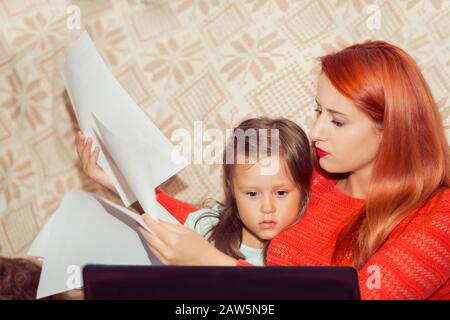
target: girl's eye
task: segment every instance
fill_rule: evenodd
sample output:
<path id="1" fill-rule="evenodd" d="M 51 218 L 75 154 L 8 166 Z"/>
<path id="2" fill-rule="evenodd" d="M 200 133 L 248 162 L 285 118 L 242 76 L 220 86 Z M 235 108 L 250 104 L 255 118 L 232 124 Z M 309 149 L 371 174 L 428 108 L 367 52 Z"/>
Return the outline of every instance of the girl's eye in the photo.
<path id="1" fill-rule="evenodd" d="M 246 192 L 247 196 L 251 198 L 253 198 L 257 196 L 257 192 Z"/>
<path id="2" fill-rule="evenodd" d="M 322 110 L 318 108 L 314 109 L 314 113 L 315 112 L 319 114 L 321 114 Z"/>
<path id="3" fill-rule="evenodd" d="M 335 120 L 330 121 L 336 126 L 338 127 L 342 127 L 344 124 L 345 123 L 337 121 Z"/>
<path id="4" fill-rule="evenodd" d="M 287 195 L 289 193 L 286 191 L 277 191 L 277 196 L 278 196 L 282 197 Z"/>

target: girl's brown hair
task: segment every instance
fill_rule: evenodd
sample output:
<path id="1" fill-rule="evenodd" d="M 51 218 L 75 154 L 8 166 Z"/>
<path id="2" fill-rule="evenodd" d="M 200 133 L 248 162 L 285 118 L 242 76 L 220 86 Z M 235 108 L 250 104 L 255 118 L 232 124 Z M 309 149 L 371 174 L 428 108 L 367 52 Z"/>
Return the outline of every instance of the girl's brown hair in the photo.
<path id="1" fill-rule="evenodd" d="M 229 139 L 223 155 L 223 185 L 225 193 L 225 200 L 223 204 L 223 210 L 218 218 L 218 223 L 208 231 L 209 239 L 217 249 L 236 259 L 244 258 L 240 250 L 242 239 L 242 231 L 244 227 L 239 215 L 232 185 L 235 164 L 240 156 L 246 159 L 253 158 L 255 154 L 257 159 L 249 159 L 254 163 L 261 158 L 273 155 L 277 152 L 286 165 L 291 177 L 301 193 L 302 197 L 301 210 L 299 214 L 299 218 L 303 216 L 310 198 L 310 188 L 312 180 L 313 169 L 311 148 L 307 136 L 301 128 L 293 122 L 284 118 L 274 118 L 260 117 L 246 120 L 241 123 L 233 130 L 233 134 Z M 202 215 L 197 222 L 202 218 L 215 215 L 209 213 Z M 265 245 L 265 256 L 267 253 L 267 241 Z M 232 154 L 232 163 L 228 163 Z M 261 136 L 261 132 L 267 132 Z"/>

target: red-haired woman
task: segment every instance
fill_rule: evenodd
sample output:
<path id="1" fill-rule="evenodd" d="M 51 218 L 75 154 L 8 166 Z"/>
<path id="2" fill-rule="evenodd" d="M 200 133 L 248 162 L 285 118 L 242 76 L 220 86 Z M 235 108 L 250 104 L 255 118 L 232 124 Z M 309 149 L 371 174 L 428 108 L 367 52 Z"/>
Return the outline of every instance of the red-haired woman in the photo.
<path id="1" fill-rule="evenodd" d="M 413 59 L 402 49 L 382 41 L 370 41 L 352 46 L 321 58 L 322 71 L 319 77 L 316 98 L 317 119 L 310 133 L 316 154 L 316 173 L 313 181 L 311 202 L 304 216 L 299 222 L 276 237 L 271 242 L 267 258 L 268 265 L 351 265 L 358 270 L 362 299 L 448 299 L 450 290 L 450 202 L 448 145 L 444 134 L 443 123 L 427 83 Z M 233 259 L 217 250 L 200 236 L 184 227 L 146 219 L 154 234 L 143 233 L 151 250 L 166 264 L 246 265 L 245 261 Z M 182 220 L 193 208 L 159 192 L 158 200 Z"/>

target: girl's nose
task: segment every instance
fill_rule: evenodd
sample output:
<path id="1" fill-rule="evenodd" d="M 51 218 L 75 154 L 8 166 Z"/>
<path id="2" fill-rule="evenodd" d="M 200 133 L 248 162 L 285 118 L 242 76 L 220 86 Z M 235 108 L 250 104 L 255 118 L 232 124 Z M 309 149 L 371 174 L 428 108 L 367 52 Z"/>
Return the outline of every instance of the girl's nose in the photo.
<path id="1" fill-rule="evenodd" d="M 274 212 L 275 211 L 275 207 L 273 202 L 270 196 L 266 196 L 263 201 L 261 208 L 261 212 L 264 213 L 269 214 Z"/>

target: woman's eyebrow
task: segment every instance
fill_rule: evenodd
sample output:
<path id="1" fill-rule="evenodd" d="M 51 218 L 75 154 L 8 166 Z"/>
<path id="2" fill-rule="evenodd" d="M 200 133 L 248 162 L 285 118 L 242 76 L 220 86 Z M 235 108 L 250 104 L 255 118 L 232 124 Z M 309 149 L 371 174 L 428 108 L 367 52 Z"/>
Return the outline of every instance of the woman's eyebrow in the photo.
<path id="1" fill-rule="evenodd" d="M 346 116 L 346 114 L 332 109 L 327 108 L 323 108 L 325 109 L 329 112 L 333 114 L 337 114 L 341 115 Z M 315 102 L 321 107 L 323 106 L 318 102 L 317 98 L 315 98 Z"/>

